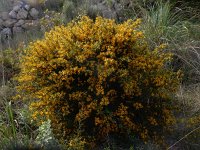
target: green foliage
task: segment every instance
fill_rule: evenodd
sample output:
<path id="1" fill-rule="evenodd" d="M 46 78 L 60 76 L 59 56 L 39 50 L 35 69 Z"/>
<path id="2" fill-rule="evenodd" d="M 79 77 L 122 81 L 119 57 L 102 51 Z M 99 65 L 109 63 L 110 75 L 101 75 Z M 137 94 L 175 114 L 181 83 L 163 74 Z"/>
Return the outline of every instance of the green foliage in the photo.
<path id="1" fill-rule="evenodd" d="M 49 31 L 54 27 L 62 24 L 63 22 L 61 18 L 61 13 L 60 13 L 53 11 L 46 10 L 44 13 L 44 17 L 40 19 L 40 23 L 41 29 L 43 32 L 44 33 Z"/>
<path id="2" fill-rule="evenodd" d="M 17 103 L 12 102 L 12 98 L 15 94 L 15 90 L 12 85 L 7 83 L 7 85 L 5 86 L 1 86 L 0 89 L 0 140 L 0 149 L 5 150 L 21 148 L 28 148 L 32 147 L 33 148 L 37 146 L 32 139 L 33 135 L 32 130 L 33 132 L 34 127 L 33 126 L 35 125 L 30 125 L 29 114 L 25 113 L 27 109 L 24 105 Z"/>
<path id="3" fill-rule="evenodd" d="M 143 19 L 144 23 L 142 27 L 143 30 L 148 40 L 149 40 L 154 44 L 158 44 L 164 42 L 168 42 L 167 39 L 167 35 L 171 28 L 173 28 L 180 20 L 184 19 L 184 14 L 181 10 L 177 10 L 173 11 L 173 6 L 172 4 L 168 2 L 164 3 L 160 2 L 162 3 L 155 3 L 157 4 L 149 8 L 149 10 L 143 10 Z"/>
<path id="4" fill-rule="evenodd" d="M 0 124 L 0 140 L 1 138 L 0 145 L 0 149 L 5 150 L 9 150 L 24 148 L 33 148 L 37 145 L 35 143 L 29 139 L 28 140 L 28 135 L 25 131 L 26 129 L 27 132 L 27 130 L 26 126 L 24 130 L 22 127 L 19 127 L 19 123 L 22 126 L 21 122 L 20 122 L 19 118 L 16 118 L 15 110 L 11 103 L 11 101 L 9 102 L 5 102 L 4 106 L 2 108 L 1 106 Z M 18 139 L 19 138 L 21 139 Z"/>
<path id="5" fill-rule="evenodd" d="M 9 126 L 7 128 L 4 123 L 3 125 L 3 118 L 1 118 L 1 132 L 0 137 L 2 137 L 2 139 L 8 138 L 7 139 L 11 138 L 11 137 L 15 139 L 16 137 L 16 131 L 17 131 L 14 120 L 13 113 L 11 105 L 11 102 L 8 102 L 6 105 L 5 111 L 7 116 L 6 116 L 8 123 Z"/>
<path id="6" fill-rule="evenodd" d="M 144 24 L 142 24 L 142 29 L 148 42 L 153 46 L 157 45 L 160 43 L 168 43 L 169 50 L 175 54 L 175 58 L 172 64 L 171 64 L 174 69 L 182 69 L 184 74 L 184 83 L 190 83 L 188 82 L 194 83 L 199 82 L 199 71 L 200 65 L 199 67 L 200 62 L 199 55 L 200 51 L 199 44 L 199 40 L 198 42 L 200 29 L 198 23 L 191 23 L 192 19 L 188 17 L 188 13 L 187 8 L 183 7 L 184 8 L 177 8 L 173 6 L 176 4 L 172 4 L 167 2 L 165 3 L 159 3 L 153 7 L 148 10 L 143 11 L 143 18 Z"/>
<path id="7" fill-rule="evenodd" d="M 5 49 L 7 50 L 2 50 L 0 54 L 0 58 L 1 66 L 0 75 L 2 78 L 0 80 L 2 82 L 6 82 L 10 80 L 18 71 L 19 55 L 19 51 L 15 50 L 17 51 L 10 49 Z"/>
<path id="8" fill-rule="evenodd" d="M 2 150 L 38 150 L 43 149 L 38 145 L 37 145 L 33 142 L 32 141 L 28 143 L 24 143 L 20 141 L 15 139 L 16 140 L 11 140 L 8 142 L 3 144 L 1 147 Z"/>
<path id="9" fill-rule="evenodd" d="M 63 12 L 63 16 L 62 19 L 63 17 L 63 22 L 65 22 L 65 23 L 70 21 L 77 15 L 76 12 L 75 4 L 71 1 L 68 1 L 68 0 L 64 2 L 63 7 L 62 14 Z"/>
<path id="10" fill-rule="evenodd" d="M 47 9 L 61 12 L 63 5 L 63 4 L 65 0 L 55 0 L 57 1 L 53 0 L 45 0 L 44 5 L 45 9 Z"/>
<path id="11" fill-rule="evenodd" d="M 74 19 L 81 15 L 86 15 L 87 13 L 90 17 L 90 13 L 91 15 L 92 16 L 96 15 L 96 11 L 98 11 L 94 9 L 96 8 L 93 9 L 92 5 L 92 1 L 90 0 L 65 0 L 63 4 L 62 13 L 62 19 L 63 23 L 68 23 Z"/>
<path id="12" fill-rule="evenodd" d="M 135 21 L 129 20 L 121 24 L 116 24 L 114 20 L 104 19 L 98 16 L 94 22 L 87 17 L 82 17 L 79 21 L 69 23 L 66 27 L 62 26 L 58 27 L 46 34 L 44 39 L 32 43 L 27 49 L 20 65 L 21 71 L 17 79 L 19 83 L 18 89 L 21 95 L 24 100 L 31 100 L 30 110 L 32 111 L 32 117 L 39 125 L 47 119 L 51 119 L 53 131 L 59 139 L 68 139 L 78 131 L 80 122 L 82 125 L 80 134 L 89 145 L 103 141 L 106 136 L 113 133 L 128 135 L 131 131 L 146 142 L 151 137 L 158 142 L 163 130 L 167 128 L 174 123 L 174 118 L 172 114 L 172 106 L 170 106 L 171 96 L 176 90 L 179 84 L 180 72 L 174 72 L 164 65 L 171 60 L 171 54 L 163 52 L 164 44 L 154 49 L 150 49 L 143 37 L 143 33 L 138 30 L 140 20 Z"/>

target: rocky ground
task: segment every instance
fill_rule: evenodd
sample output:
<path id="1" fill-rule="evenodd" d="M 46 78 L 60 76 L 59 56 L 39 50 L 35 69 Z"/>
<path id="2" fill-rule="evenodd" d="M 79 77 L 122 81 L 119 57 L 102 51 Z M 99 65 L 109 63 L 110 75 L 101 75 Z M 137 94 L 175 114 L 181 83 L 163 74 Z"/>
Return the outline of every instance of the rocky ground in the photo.
<path id="1" fill-rule="evenodd" d="M 18 33 L 22 32 L 31 28 L 38 25 L 39 21 L 38 21 L 40 14 L 40 12 L 35 8 L 29 4 L 23 1 L 13 2 L 13 6 L 11 6 L 11 10 L 0 12 L 0 30 L 1 40 L 11 37 Z"/>
<path id="2" fill-rule="evenodd" d="M 0 31 L 1 39 L 5 39 L 9 37 L 11 37 L 18 33 L 28 30 L 39 25 L 39 18 L 41 18 L 43 12 L 41 11 L 40 6 L 39 0 L 11 0 L 11 5 L 9 10 L 7 11 L 0 12 Z M 69 14 L 64 17 L 70 16 L 70 15 L 75 17 L 76 16 L 78 12 L 74 13 L 74 11 L 83 9 L 87 9 L 86 11 L 87 13 L 91 18 L 94 13 L 94 16 L 99 15 L 100 15 L 106 18 L 114 19 L 118 21 L 122 21 L 125 19 L 124 16 L 124 10 L 128 9 L 132 4 L 133 6 L 133 2 L 129 0 L 108 0 L 110 1 L 104 0 L 91 0 L 87 1 L 87 3 L 83 0 L 77 0 L 71 1 L 69 0 L 64 2 L 67 3 L 63 5 L 67 6 L 67 8 L 63 8 L 63 14 Z M 58 5 L 62 4 L 61 0 L 56 1 L 50 0 L 46 0 L 45 3 L 46 4 L 42 7 L 54 7 Z M 74 10 L 70 8 L 76 8 L 78 9 Z M 69 21 L 74 18 L 72 16 L 72 18 L 67 21 Z"/>

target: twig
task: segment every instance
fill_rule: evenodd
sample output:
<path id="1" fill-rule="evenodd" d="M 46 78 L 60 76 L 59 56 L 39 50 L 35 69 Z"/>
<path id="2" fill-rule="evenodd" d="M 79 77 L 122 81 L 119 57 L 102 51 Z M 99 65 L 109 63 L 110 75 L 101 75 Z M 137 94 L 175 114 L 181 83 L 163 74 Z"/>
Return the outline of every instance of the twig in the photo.
<path id="1" fill-rule="evenodd" d="M 200 126 L 196 128 L 191 131 L 184 136 L 179 140 L 177 141 L 172 145 L 168 148 L 166 149 L 169 150 L 177 144 L 184 139 L 189 135 L 193 133 L 195 131 L 199 129 L 200 129 Z"/>

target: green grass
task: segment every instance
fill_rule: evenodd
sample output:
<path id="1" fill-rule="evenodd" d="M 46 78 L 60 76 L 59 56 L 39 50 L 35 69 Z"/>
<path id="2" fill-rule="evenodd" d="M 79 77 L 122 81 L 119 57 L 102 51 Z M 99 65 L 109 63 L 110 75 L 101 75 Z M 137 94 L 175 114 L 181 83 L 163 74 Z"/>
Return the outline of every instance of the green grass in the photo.
<path id="1" fill-rule="evenodd" d="M 11 3 L 12 4 L 11 0 L 0 0 L 0 12 L 7 11 L 11 8 L 12 8 L 11 5 L 12 7 Z"/>

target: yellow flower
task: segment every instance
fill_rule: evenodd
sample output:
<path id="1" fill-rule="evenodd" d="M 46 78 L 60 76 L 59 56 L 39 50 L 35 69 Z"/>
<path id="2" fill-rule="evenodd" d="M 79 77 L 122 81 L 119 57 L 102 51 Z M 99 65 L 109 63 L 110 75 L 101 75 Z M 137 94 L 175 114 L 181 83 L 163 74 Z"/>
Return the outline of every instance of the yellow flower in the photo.
<path id="1" fill-rule="evenodd" d="M 141 103 L 137 102 L 133 104 L 133 107 L 137 110 L 141 109 L 142 107 L 143 109 L 143 105 Z"/>
<path id="2" fill-rule="evenodd" d="M 151 125 L 157 126 L 158 124 L 155 118 L 151 117 L 149 117 L 148 120 L 149 121 Z"/>
<path id="3" fill-rule="evenodd" d="M 171 54 L 162 50 L 166 45 L 161 45 L 154 49 L 152 49 L 145 40 L 144 35 L 138 28 L 141 22 L 141 19 L 133 20 L 129 20 L 119 24 L 113 20 L 97 17 L 95 21 L 86 16 L 82 16 L 78 21 L 73 21 L 66 25 L 58 26 L 46 33 L 44 38 L 31 43 L 24 52 L 24 54 L 21 59 L 20 68 L 20 72 L 17 78 L 19 85 L 17 89 L 19 93 L 18 98 L 26 100 L 30 103 L 30 109 L 33 117 L 39 124 L 47 119 L 51 120 L 53 130 L 56 136 L 70 141 L 69 146 L 76 144 L 68 138 L 74 133 L 76 133 L 80 124 L 84 132 L 80 134 L 84 134 L 89 142 L 92 137 L 96 141 L 105 137 L 112 132 L 119 133 L 119 132 L 126 133 L 129 131 L 139 136 L 144 140 L 148 139 L 156 129 L 152 129 L 152 125 L 156 126 L 160 121 L 163 129 L 174 122 L 171 108 L 163 108 L 172 94 L 176 91 L 181 75 L 165 67 L 165 63 L 171 61 Z M 151 99 L 152 103 L 148 103 L 147 99 Z M 89 124 L 91 129 L 87 129 Z M 146 124 L 150 126 L 145 128 Z"/>

